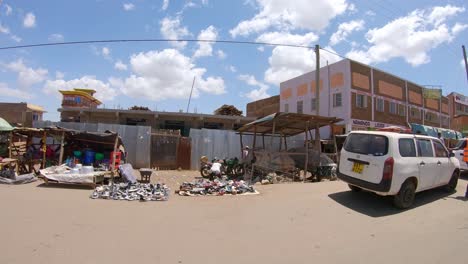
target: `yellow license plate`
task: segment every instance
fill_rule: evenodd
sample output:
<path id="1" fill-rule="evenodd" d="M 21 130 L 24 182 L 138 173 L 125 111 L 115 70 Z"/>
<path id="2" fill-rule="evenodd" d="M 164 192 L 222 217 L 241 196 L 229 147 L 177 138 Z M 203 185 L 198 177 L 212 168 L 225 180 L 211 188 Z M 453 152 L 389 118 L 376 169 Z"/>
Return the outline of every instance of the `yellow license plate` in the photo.
<path id="1" fill-rule="evenodd" d="M 364 164 L 360 163 L 354 163 L 353 166 L 352 171 L 356 173 L 362 174 L 364 168 Z"/>

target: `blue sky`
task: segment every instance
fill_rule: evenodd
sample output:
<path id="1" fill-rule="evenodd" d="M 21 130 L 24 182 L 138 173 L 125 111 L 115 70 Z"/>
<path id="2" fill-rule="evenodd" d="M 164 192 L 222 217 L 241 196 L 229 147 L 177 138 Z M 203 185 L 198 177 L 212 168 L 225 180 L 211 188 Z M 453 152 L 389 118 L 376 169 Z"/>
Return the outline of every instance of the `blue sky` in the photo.
<path id="1" fill-rule="evenodd" d="M 338 0 L 251 0 L 233 1 L 193 0 L 179 1 L 171 0 L 151 1 L 143 0 L 21 1 L 2 0 L 0 4 L 0 47 L 53 42 L 112 39 L 197 39 L 251 41 L 312 46 L 318 44 L 328 50 L 370 65 L 422 85 L 441 85 L 445 95 L 453 91 L 468 95 L 468 84 L 462 60 L 461 44 L 468 45 L 468 4 L 466 0 L 432 1 L 368 0 L 364 1 Z M 126 109 L 134 105 L 145 106 L 157 111 L 173 111 L 186 110 L 193 78 L 196 82 L 189 112 L 210 113 L 223 104 L 232 104 L 245 112 L 245 105 L 250 101 L 278 94 L 280 82 L 315 69 L 314 51 L 308 49 L 219 43 L 214 44 L 193 42 L 149 42 L 145 43 L 119 43 L 91 44 L 0 50 L 0 102 L 28 102 L 43 106 L 48 112 L 44 119 L 58 120 L 61 97 L 58 91 L 81 87 L 93 88 L 107 108 L 120 107 Z M 336 62 L 340 57 L 321 50 L 321 64 Z"/>

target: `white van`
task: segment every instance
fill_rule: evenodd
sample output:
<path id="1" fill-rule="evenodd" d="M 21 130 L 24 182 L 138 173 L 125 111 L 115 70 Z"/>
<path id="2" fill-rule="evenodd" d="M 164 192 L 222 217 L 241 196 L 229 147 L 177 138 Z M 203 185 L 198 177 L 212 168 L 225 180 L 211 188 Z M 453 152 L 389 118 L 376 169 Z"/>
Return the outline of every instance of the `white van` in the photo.
<path id="1" fill-rule="evenodd" d="M 460 165 L 460 169 L 463 171 L 468 171 L 468 163 L 464 161 L 464 151 L 468 143 L 468 138 L 462 138 L 464 139 L 460 139 L 457 144 L 452 150 L 455 156 L 459 161 Z"/>
<path id="2" fill-rule="evenodd" d="M 389 132 L 354 131 L 349 134 L 341 151 L 338 176 L 342 180 L 348 183 L 352 191 L 367 190 L 384 196 L 393 195 L 394 205 L 399 208 L 407 208 L 412 205 L 416 192 L 443 186 L 448 191 L 454 191 L 457 185 L 460 169 L 459 161 L 445 147 L 439 139 L 427 136 Z"/>

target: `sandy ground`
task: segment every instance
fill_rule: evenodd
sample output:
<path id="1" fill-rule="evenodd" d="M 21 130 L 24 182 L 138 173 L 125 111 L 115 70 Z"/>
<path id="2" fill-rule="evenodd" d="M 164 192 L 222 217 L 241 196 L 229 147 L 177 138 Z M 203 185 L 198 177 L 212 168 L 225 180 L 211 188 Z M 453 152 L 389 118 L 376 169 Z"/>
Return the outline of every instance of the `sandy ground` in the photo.
<path id="1" fill-rule="evenodd" d="M 463 198 L 468 181 L 466 177 L 460 180 L 457 193 L 448 195 L 439 189 L 418 194 L 415 207 L 409 210 L 401 211 L 394 209 L 389 201 L 368 193 L 351 193 L 342 181 L 300 184 L 285 184 L 258 186 L 261 195 L 218 197 L 183 197 L 172 195 L 168 202 L 132 202 L 89 199 L 90 189 L 59 186 L 47 187 L 40 182 L 18 186 L 0 185 L 0 263 L 346 263 L 467 263 L 468 254 L 465 250 L 468 244 L 468 202 Z M 173 188 L 180 182 L 195 177 L 198 173 L 183 171 L 165 171 L 152 178 L 164 180 Z"/>

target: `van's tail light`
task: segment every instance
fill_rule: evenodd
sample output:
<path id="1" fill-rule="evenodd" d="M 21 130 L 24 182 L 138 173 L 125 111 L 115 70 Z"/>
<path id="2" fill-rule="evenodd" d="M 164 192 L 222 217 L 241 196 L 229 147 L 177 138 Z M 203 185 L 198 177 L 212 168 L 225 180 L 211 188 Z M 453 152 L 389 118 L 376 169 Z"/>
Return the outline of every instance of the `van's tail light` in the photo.
<path id="1" fill-rule="evenodd" d="M 385 160 L 383 171 L 383 178 L 384 180 L 388 180 L 392 179 L 393 173 L 394 161 L 393 157 L 390 157 Z"/>

